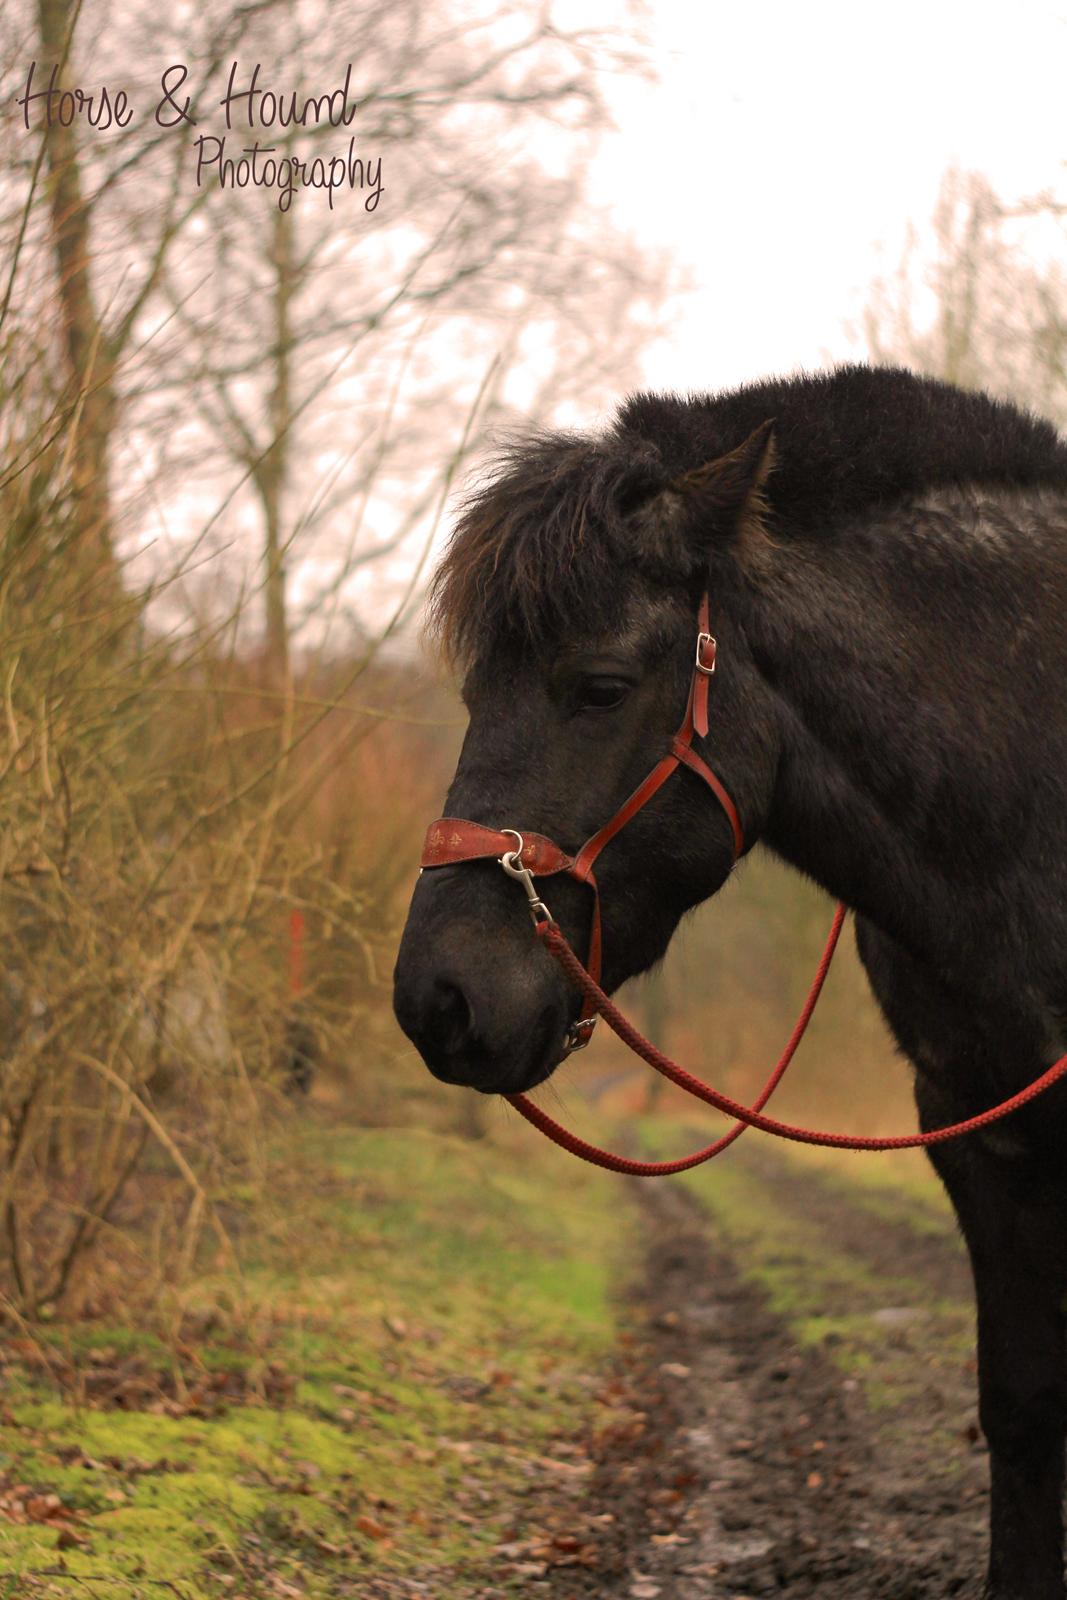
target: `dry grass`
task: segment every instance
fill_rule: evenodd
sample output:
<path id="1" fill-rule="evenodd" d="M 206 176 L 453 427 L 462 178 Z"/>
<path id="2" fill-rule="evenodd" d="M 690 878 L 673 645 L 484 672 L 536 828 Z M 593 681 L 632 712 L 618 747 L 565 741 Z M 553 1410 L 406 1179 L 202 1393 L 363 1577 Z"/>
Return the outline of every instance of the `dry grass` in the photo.
<path id="1" fill-rule="evenodd" d="M 162 639 L 145 622 L 148 596 L 124 593 L 114 568 L 94 559 L 77 537 L 76 507 L 67 492 L 60 417 L 28 425 L 26 381 L 3 393 L 0 361 L 0 427 L 13 469 L 0 489 L 0 985 L 0 1294 L 19 1319 L 92 1310 L 102 1296 L 150 1303 L 185 1276 L 207 1230 L 222 1258 L 237 1263 L 216 1201 L 235 1183 L 260 1184 L 265 1122 L 283 1106 L 296 1043 L 320 1061 L 351 1064 L 354 1046 L 381 1035 L 385 981 L 402 885 L 413 866 L 425 789 L 418 744 L 402 749 L 380 708 L 412 693 L 367 659 L 273 688 L 202 633 Z M 130 1219 L 126 1198 L 134 1172 L 151 1175 L 152 1208 Z M 292 971 L 292 913 L 304 926 L 301 972 Z"/>

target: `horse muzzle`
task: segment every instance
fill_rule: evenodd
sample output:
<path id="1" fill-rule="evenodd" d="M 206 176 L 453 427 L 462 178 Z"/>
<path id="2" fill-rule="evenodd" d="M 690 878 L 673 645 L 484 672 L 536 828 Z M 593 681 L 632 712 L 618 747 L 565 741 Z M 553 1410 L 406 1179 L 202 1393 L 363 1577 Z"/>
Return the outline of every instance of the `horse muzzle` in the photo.
<path id="1" fill-rule="evenodd" d="M 488 1094 L 515 1094 L 543 1082 L 567 1054 L 579 1000 L 550 959 L 537 949 L 532 951 L 528 922 L 512 918 L 495 929 L 485 918 L 455 912 L 452 873 L 425 874 L 417 884 L 394 972 L 394 1010 L 399 1024 L 419 1052 L 431 1073 L 445 1083 L 472 1087 Z"/>

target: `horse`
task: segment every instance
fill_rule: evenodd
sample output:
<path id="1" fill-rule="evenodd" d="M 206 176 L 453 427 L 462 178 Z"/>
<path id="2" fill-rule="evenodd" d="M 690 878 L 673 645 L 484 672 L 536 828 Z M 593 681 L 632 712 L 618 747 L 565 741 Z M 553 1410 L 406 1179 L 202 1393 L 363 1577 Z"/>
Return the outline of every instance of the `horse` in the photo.
<path id="1" fill-rule="evenodd" d="M 743 840 L 691 770 L 674 774 L 598 856 L 602 986 L 609 992 L 661 959 L 683 914 L 721 889 L 740 856 L 761 842 L 854 911 L 859 958 L 901 1052 L 911 1061 L 921 1128 L 966 1118 L 1025 1087 L 1067 1048 L 1067 445 L 1050 423 L 1009 403 L 898 369 L 854 365 L 702 395 L 636 394 L 598 434 L 544 430 L 507 442 L 462 503 L 430 595 L 440 646 L 462 670 L 469 725 L 445 810 L 473 826 L 542 837 L 573 853 L 619 809 L 675 736 L 692 682 L 696 615 L 706 593 L 714 653 L 706 728 L 692 744 L 733 801 Z M 990 1461 L 989 1600 L 1064 1600 L 1062 1497 L 1067 1416 L 1067 1084 L 1001 1122 L 928 1151 L 955 1209 L 973 1268 L 977 1313 L 979 1412 Z M 394 1013 L 437 1079 L 515 1095 L 545 1080 L 574 1043 L 582 999 L 531 929 L 526 899 L 491 858 L 447 862 L 419 876 L 395 967 Z M 579 953 L 594 935 L 590 888 L 567 874 L 552 879 L 552 917 Z"/>

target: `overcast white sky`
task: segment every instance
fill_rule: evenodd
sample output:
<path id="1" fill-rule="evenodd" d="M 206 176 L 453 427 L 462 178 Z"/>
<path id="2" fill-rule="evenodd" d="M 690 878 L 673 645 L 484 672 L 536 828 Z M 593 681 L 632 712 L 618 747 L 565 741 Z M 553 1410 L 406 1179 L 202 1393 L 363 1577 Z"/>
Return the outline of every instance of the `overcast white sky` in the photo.
<path id="1" fill-rule="evenodd" d="M 997 4 L 951 0 L 896 0 L 893 5 L 866 5 L 860 0 L 765 0 L 761 4 L 651 0 L 647 28 L 659 77 L 655 84 L 618 79 L 608 85 L 619 129 L 607 138 L 594 174 L 594 192 L 639 239 L 688 263 L 696 287 L 677 309 L 670 337 L 646 353 L 645 380 L 650 387 L 714 389 L 772 372 L 856 355 L 843 326 L 861 310 L 871 277 L 897 263 L 909 220 L 924 225 L 933 208 L 941 175 L 952 162 L 984 171 L 1003 198 L 1011 200 L 1062 183 L 1067 152 L 1067 9 L 1026 0 Z"/>

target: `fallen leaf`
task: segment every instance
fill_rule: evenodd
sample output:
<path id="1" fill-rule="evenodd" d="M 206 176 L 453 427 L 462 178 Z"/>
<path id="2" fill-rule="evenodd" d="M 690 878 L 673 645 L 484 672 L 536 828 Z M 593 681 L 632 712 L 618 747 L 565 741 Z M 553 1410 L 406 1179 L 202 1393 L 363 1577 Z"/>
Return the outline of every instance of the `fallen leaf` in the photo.
<path id="1" fill-rule="evenodd" d="M 56 1548 L 60 1550 L 88 1547 L 90 1542 L 87 1535 L 69 1524 L 65 1524 L 60 1527 L 56 1542 Z"/>
<path id="2" fill-rule="evenodd" d="M 381 1523 L 368 1515 L 360 1515 L 355 1520 L 355 1526 L 357 1530 L 370 1538 L 380 1540 L 388 1537 L 388 1529 Z"/>

